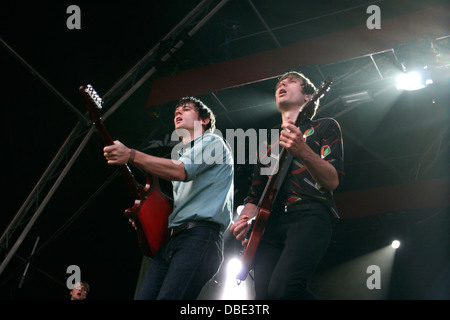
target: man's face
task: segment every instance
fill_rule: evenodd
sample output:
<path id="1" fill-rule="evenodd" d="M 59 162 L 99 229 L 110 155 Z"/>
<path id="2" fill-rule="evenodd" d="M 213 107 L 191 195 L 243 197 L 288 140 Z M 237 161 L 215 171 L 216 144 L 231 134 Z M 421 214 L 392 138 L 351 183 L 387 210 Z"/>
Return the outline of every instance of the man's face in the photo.
<path id="1" fill-rule="evenodd" d="M 86 299 L 87 291 L 86 287 L 78 283 L 77 282 L 74 287 L 70 292 L 71 298 L 71 300 L 82 300 Z"/>
<path id="2" fill-rule="evenodd" d="M 194 105 L 194 103 L 189 102 L 180 106 L 175 109 L 174 120 L 175 129 L 185 129 L 190 130 L 194 128 L 194 122 L 196 121 L 200 121 L 199 115 Z"/>
<path id="3" fill-rule="evenodd" d="M 303 84 L 303 80 L 299 78 L 293 76 L 289 76 L 280 81 L 277 85 L 275 94 L 276 102 L 278 108 L 283 109 L 291 105 L 299 106 L 303 104 L 309 100 L 309 95 L 303 94 L 303 90 L 302 86 Z"/>

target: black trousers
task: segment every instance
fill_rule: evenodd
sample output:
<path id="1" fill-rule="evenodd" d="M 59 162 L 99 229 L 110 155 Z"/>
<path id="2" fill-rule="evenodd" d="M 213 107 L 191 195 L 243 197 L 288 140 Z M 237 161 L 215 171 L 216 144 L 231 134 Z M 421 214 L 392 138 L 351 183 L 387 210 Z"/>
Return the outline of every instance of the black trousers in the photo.
<path id="1" fill-rule="evenodd" d="M 256 299 L 266 300 L 270 299 L 279 300 L 308 299 L 315 299 L 314 294 L 308 289 L 308 285 L 317 267 L 324 255 L 329 245 L 333 229 L 333 221 L 328 208 L 318 203 L 302 209 L 302 206 L 289 212 L 277 211 L 271 213 L 267 225 L 254 259 L 254 268 Z"/>

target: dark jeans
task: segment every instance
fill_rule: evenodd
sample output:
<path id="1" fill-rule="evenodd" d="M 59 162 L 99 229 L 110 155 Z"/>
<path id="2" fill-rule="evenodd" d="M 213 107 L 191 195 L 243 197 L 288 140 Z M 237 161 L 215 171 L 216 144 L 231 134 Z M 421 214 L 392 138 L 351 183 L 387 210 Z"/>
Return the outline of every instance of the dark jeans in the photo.
<path id="1" fill-rule="evenodd" d="M 140 287 L 136 296 L 136 300 L 196 300 L 204 285 L 217 273 L 223 260 L 223 238 L 221 234 L 209 227 L 205 227 L 201 226 L 185 230 L 174 236 L 158 250 L 141 283 Z"/>
<path id="2" fill-rule="evenodd" d="M 305 211 L 285 213 L 277 212 L 271 213 L 266 229 L 258 248 L 254 261 L 255 283 L 256 299 L 266 300 L 271 299 L 279 300 L 298 299 L 315 299 L 313 293 L 309 291 L 308 284 L 327 249 L 331 238 L 333 227 L 332 219 L 328 209 L 319 207 Z"/>

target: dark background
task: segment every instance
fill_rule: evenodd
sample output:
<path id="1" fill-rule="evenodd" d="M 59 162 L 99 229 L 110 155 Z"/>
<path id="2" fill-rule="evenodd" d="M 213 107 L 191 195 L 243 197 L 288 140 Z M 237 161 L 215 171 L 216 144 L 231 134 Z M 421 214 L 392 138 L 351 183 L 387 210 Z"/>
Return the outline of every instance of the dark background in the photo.
<path id="1" fill-rule="evenodd" d="M 4 196 L 0 224 L 3 233 L 79 121 L 78 115 L 47 88 L 49 83 L 82 114 L 87 112 L 77 88 L 90 82 L 102 96 L 202 1 L 172 1 L 160 2 L 133 1 L 118 3 L 95 1 L 75 3 L 81 8 L 81 30 L 69 30 L 66 26 L 68 2 L 40 3 L 3 2 L 1 12 L 3 44 L 1 54 L 3 75 L 2 98 L 2 157 Z M 91 288 L 90 300 L 133 299 L 142 259 L 133 230 L 122 212 L 133 205 L 133 199 L 114 168 L 107 166 L 102 155 L 103 140 L 94 133 L 47 204 L 0 278 L 0 295 L 3 300 L 68 300 L 69 292 L 65 285 L 68 265 L 78 265 Z M 443 62 L 437 72 L 439 76 L 433 85 L 420 91 L 399 93 L 391 83 L 395 68 L 390 51 L 377 57 L 385 77 L 380 80 L 378 72 L 366 57 L 335 61 L 319 67 L 299 64 L 294 68 L 306 73 L 317 85 L 327 73 L 338 80 L 333 90 L 322 99 L 322 105 L 328 106 L 318 115 L 335 117 L 341 125 L 344 135 L 346 179 L 335 195 L 439 179 L 448 180 L 449 139 L 448 69 L 448 38 L 439 38 Z M 183 47 L 166 62 L 155 59 L 156 73 L 141 85 L 105 122 L 113 138 L 152 154 L 166 156 L 171 151 L 166 139 L 172 128 L 172 106 L 177 97 L 153 107 L 147 107 L 153 82 L 160 78 L 281 47 L 367 23 L 366 9 L 371 3 L 380 6 L 384 19 L 448 3 L 444 0 L 413 4 L 409 1 L 319 1 L 312 3 L 297 1 L 234 1 L 227 2 L 191 39 L 183 32 L 178 36 L 185 40 Z M 312 285 L 322 299 L 449 299 L 448 203 L 391 211 L 392 204 L 380 198 L 376 214 L 346 215 L 346 207 L 341 208 L 344 219 L 338 222 L 332 243 Z M 287 70 L 280 70 L 273 78 L 197 95 L 216 112 L 220 131 L 229 128 L 267 128 L 279 122 L 273 98 L 273 89 L 277 76 Z M 326 278 L 326 271 L 389 245 L 394 236 L 404 240 L 395 257 L 388 289 L 383 288 L 384 296 L 347 294 L 356 276 Z M 39 192 L 28 210 L 29 214 L 13 233 L 1 253 L 5 256 L 42 202 L 90 128 L 89 122 L 79 125 L 71 146 L 61 155 L 62 162 L 45 184 L 39 185 Z M 240 164 L 235 167 L 236 206 L 242 202 L 250 181 L 251 165 Z M 339 97 L 364 90 L 371 92 L 373 100 L 357 105 L 345 105 Z M 144 72 L 138 69 L 128 84 L 113 92 L 105 104 L 105 113 Z M 210 286 L 202 298 L 215 298 L 224 280 L 221 272 Z M 239 244 L 226 234 L 226 259 L 239 252 Z M 19 289 L 25 266 L 38 238 L 37 247 L 23 283 Z M 443 188 L 430 193 L 448 195 L 448 182 Z M 162 53 L 177 41 L 160 43 Z M 145 176 L 133 167 L 137 179 L 143 184 Z M 412 199 L 424 192 L 418 190 L 408 196 Z M 197 23 L 193 21 L 185 26 L 188 31 Z M 266 30 L 260 16 L 272 31 L 272 35 Z M 209 10 L 218 2 L 210 1 Z M 368 277 L 363 268 L 362 279 Z"/>

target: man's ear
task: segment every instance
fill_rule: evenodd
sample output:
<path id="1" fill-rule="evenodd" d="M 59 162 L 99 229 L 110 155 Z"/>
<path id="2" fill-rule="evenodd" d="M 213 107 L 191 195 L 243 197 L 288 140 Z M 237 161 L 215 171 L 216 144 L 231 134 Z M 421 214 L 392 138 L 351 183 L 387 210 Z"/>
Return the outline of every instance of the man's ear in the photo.
<path id="1" fill-rule="evenodd" d="M 209 124 L 210 120 L 209 118 L 204 118 L 206 119 L 201 119 L 202 126 L 205 126 Z"/>

